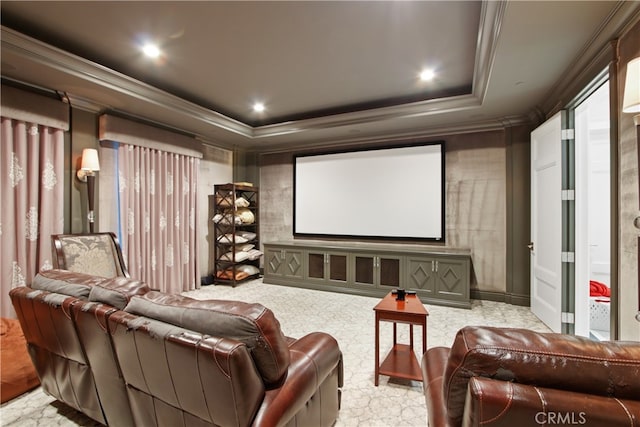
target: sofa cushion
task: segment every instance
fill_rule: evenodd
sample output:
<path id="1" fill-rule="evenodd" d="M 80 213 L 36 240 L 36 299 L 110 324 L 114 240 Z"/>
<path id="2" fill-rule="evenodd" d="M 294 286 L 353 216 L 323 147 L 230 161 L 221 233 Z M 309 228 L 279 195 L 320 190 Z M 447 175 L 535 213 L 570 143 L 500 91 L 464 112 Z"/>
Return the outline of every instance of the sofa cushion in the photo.
<path id="1" fill-rule="evenodd" d="M 99 283 L 107 279 L 99 277 L 63 270 L 54 269 L 50 270 L 44 270 L 38 273 L 32 281 L 31 288 L 75 297 L 87 300 L 89 296 L 91 289 L 96 283 Z"/>
<path id="2" fill-rule="evenodd" d="M 280 324 L 270 310 L 259 304 L 253 304 L 235 301 L 213 300 L 198 300 L 177 295 L 172 295 L 151 291 L 143 295 L 133 297 L 124 311 L 177 325 L 201 333 L 219 337 L 235 339 L 247 345 L 259 373 L 268 388 L 277 386 L 284 380 L 290 361 L 289 351 L 287 341 L 280 328 Z"/>
<path id="3" fill-rule="evenodd" d="M 34 277 L 30 288 L 71 296 L 85 300 L 99 302 L 123 309 L 134 295 L 141 295 L 149 291 L 147 284 L 127 277 L 115 277 L 111 278 L 101 277 L 65 270 L 43 270 Z"/>
<path id="4" fill-rule="evenodd" d="M 132 297 L 138 295 L 142 295 L 146 293 L 150 290 L 146 283 L 130 278 L 120 276 L 105 280 L 95 284 L 90 290 L 89 301 L 100 302 L 113 306 L 119 309 L 124 309 Z"/>
<path id="5" fill-rule="evenodd" d="M 51 270 L 44 270 L 37 274 L 32 281 L 31 288 L 76 297 L 84 300 L 105 303 L 123 310 L 132 296 L 144 294 L 149 291 L 149 287 L 144 283 L 130 278 L 122 277 L 106 278 L 65 270 L 53 269 Z"/>

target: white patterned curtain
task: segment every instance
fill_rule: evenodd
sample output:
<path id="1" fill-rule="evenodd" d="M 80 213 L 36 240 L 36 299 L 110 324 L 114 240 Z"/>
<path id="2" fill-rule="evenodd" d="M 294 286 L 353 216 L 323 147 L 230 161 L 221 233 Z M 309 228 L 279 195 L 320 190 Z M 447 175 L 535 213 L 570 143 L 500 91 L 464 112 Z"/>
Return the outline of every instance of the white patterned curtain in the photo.
<path id="1" fill-rule="evenodd" d="M 199 275 L 196 233 L 197 197 L 196 191 L 198 179 L 199 159 L 185 155 L 156 150 L 136 145 L 120 144 L 118 150 L 118 177 L 120 205 L 119 209 L 123 250 L 131 276 L 167 293 L 177 293 L 196 288 L 199 283 Z"/>
<path id="2" fill-rule="evenodd" d="M 0 260 L 2 277 L 0 281 L 1 293 L 1 317 L 16 317 L 8 295 L 11 288 L 28 284 L 39 270 L 52 268 L 51 234 L 62 233 L 64 224 L 63 202 L 64 134 L 63 130 L 4 117 L 1 117 L 0 174 L 1 178 L 0 209 Z"/>

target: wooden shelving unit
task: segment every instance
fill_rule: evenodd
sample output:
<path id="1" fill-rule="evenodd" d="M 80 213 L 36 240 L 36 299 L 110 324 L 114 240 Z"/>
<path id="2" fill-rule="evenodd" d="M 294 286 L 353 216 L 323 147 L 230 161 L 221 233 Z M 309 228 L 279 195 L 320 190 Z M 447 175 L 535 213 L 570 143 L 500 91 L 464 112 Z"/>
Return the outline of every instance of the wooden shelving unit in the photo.
<path id="1" fill-rule="evenodd" d="M 231 183 L 214 186 L 214 214 L 212 219 L 214 223 L 215 257 L 213 277 L 216 284 L 230 284 L 234 286 L 238 283 L 258 277 L 260 273 L 260 260 L 261 256 L 259 238 L 259 192 L 257 187 Z"/>

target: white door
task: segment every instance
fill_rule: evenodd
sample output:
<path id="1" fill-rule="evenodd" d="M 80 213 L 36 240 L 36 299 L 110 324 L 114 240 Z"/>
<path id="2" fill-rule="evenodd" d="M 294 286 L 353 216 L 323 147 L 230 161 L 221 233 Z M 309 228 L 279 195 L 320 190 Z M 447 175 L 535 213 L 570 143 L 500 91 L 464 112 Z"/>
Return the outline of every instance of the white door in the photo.
<path id="1" fill-rule="evenodd" d="M 531 133 L 531 236 L 532 240 L 531 261 L 531 311 L 555 332 L 561 332 L 562 282 L 562 200 L 561 196 L 562 186 L 562 112 L 561 111 Z"/>

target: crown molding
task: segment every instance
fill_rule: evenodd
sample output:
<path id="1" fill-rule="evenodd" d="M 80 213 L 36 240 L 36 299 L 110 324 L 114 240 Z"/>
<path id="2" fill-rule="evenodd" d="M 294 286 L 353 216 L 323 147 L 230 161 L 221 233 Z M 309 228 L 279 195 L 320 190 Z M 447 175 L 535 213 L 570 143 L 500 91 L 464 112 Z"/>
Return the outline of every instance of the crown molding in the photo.
<path id="1" fill-rule="evenodd" d="M 1 26 L 2 52 L 10 52 L 27 60 L 38 63 L 66 74 L 94 84 L 98 86 L 166 109 L 176 114 L 189 116 L 211 125 L 248 137 L 252 136 L 252 128 L 245 124 L 156 88 L 145 83 L 93 62 L 67 52 L 6 27 Z M 68 98 L 83 99 L 73 94 L 67 93 Z M 81 104 L 90 102 L 84 98 Z"/>
<path id="2" fill-rule="evenodd" d="M 483 2 L 479 27 L 474 73 L 471 94 L 434 99 L 393 106 L 372 109 L 254 127 L 183 99 L 96 63 L 72 54 L 3 26 L 1 34 L 3 52 L 9 52 L 29 61 L 35 62 L 106 89 L 131 97 L 189 118 L 245 137 L 251 140 L 333 127 L 360 124 L 393 119 L 431 115 L 479 107 L 484 99 L 494 58 L 502 20 L 507 2 Z M 71 93 L 64 92 L 66 96 L 72 104 L 89 111 L 102 111 L 114 108 Z"/>
<path id="3" fill-rule="evenodd" d="M 481 106 L 478 99 L 472 95 L 462 95 L 458 96 L 417 102 L 395 106 L 380 108 L 359 112 L 344 113 L 335 115 L 256 127 L 253 134 L 254 138 L 268 137 L 293 133 L 307 130 L 331 128 L 341 126 L 357 125 L 377 121 L 422 116 L 462 110 Z"/>
<path id="4" fill-rule="evenodd" d="M 493 64 L 495 58 L 497 45 L 504 16 L 507 5 L 507 1 L 483 1 L 482 6 L 477 43 L 472 92 L 475 97 L 480 101 L 480 104 L 484 101 Z"/>
<path id="5" fill-rule="evenodd" d="M 83 97 L 78 96 L 64 92 L 59 92 L 59 95 L 64 102 L 68 103 L 71 107 L 93 113 L 98 114 L 108 109 L 108 106 Z"/>
<path id="6" fill-rule="evenodd" d="M 471 94 L 421 101 L 395 106 L 385 107 L 356 112 L 345 113 L 329 116 L 254 127 L 253 137 L 258 138 L 282 135 L 314 129 L 361 124 L 376 121 L 430 115 L 479 107 L 481 106 L 486 93 L 494 59 L 502 21 L 507 5 L 506 1 L 489 2 L 483 1 L 482 6 L 479 27 L 473 81 Z"/>
<path id="7" fill-rule="evenodd" d="M 343 148 L 351 146 L 357 146 L 365 144 L 369 145 L 394 143 L 399 143 L 421 139 L 434 138 L 440 138 L 445 136 L 463 134 L 506 130 L 506 128 L 524 125 L 530 126 L 532 123 L 530 117 L 526 116 L 507 116 L 496 119 L 493 119 L 469 123 L 446 125 L 413 131 L 403 132 L 399 132 L 378 137 L 366 136 L 359 136 L 348 138 L 325 140 L 303 145 L 305 149 L 314 149 L 321 148 L 325 149 L 338 148 Z M 286 144 L 273 144 L 268 146 L 255 146 L 247 148 L 247 152 L 258 152 L 261 154 L 272 154 L 296 151 Z"/>
<path id="8" fill-rule="evenodd" d="M 578 53 L 561 78 L 552 88 L 546 97 L 540 109 L 549 115 L 559 108 L 565 108 L 584 86 L 588 84 L 590 80 L 596 77 L 613 59 L 613 50 L 611 46 L 611 40 L 618 38 L 635 22 L 640 18 L 640 7 L 638 1 L 619 1 L 608 16 L 595 31 L 593 37 L 585 43 L 584 47 Z"/>

